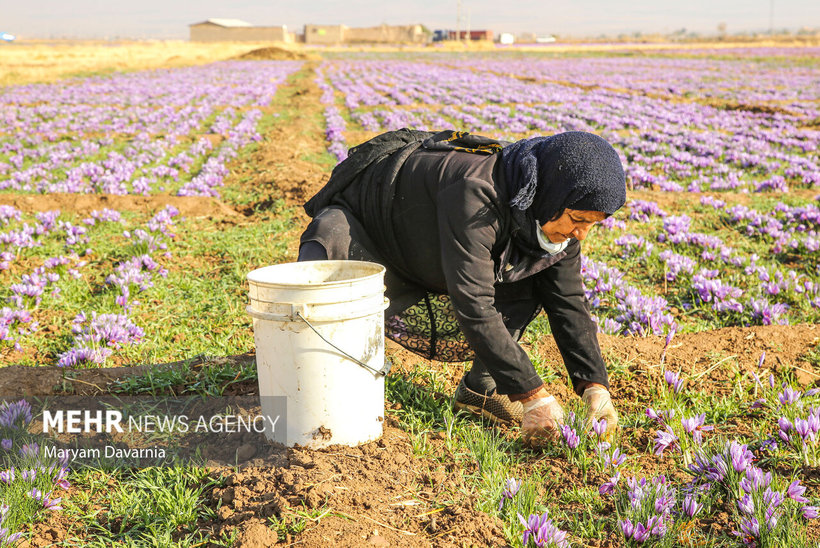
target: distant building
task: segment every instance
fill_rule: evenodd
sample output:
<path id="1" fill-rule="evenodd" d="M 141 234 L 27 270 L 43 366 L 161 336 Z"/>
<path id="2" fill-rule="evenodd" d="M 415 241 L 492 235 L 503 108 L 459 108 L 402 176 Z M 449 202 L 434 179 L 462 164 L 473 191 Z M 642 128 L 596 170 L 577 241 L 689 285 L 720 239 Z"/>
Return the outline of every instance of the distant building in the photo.
<path id="1" fill-rule="evenodd" d="M 398 26 L 382 25 L 375 27 L 351 28 L 346 30 L 345 37 L 345 43 L 425 43 L 427 40 L 427 35 L 424 31 L 422 25 L 408 25 Z"/>
<path id="2" fill-rule="evenodd" d="M 293 42 L 293 36 L 284 25 L 278 26 L 254 26 L 244 21 L 236 19 L 209 19 L 202 22 L 189 25 L 191 42 L 243 41 L 266 42 L 270 41 L 283 42 Z"/>
<path id="3" fill-rule="evenodd" d="M 313 44 L 332 45 L 362 43 L 426 43 L 427 35 L 421 25 L 382 25 L 374 27 L 363 27 L 353 28 L 342 25 L 317 25 L 310 24 L 305 25 L 304 40 L 306 44 Z"/>
<path id="4" fill-rule="evenodd" d="M 346 32 L 350 28 L 344 25 L 322 25 L 306 24 L 304 32 L 304 40 L 306 44 L 327 45 L 336 45 L 344 43 Z"/>

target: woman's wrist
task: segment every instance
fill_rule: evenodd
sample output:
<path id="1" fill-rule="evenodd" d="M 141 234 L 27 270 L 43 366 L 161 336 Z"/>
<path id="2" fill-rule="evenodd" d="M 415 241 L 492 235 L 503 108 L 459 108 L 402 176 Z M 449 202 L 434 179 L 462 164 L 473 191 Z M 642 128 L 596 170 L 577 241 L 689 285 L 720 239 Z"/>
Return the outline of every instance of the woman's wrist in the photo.
<path id="1" fill-rule="evenodd" d="M 599 383 L 592 382 L 588 381 L 580 381 L 576 386 L 576 393 L 579 395 L 583 395 L 584 391 L 588 388 L 593 387 L 599 387 L 608 390 L 607 387 Z"/>
<path id="2" fill-rule="evenodd" d="M 543 384 L 535 393 L 524 397 L 518 400 L 523 404 L 537 399 L 544 398 L 548 397 L 550 394 L 546 390 Z M 513 396 L 509 397 L 512 401 Z"/>

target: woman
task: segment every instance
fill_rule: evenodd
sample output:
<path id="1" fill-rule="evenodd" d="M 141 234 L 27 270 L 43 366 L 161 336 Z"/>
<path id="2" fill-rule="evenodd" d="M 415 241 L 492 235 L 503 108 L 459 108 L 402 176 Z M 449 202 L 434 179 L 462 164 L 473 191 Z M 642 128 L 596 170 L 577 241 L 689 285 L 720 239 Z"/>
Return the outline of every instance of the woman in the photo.
<path id="1" fill-rule="evenodd" d="M 617 427 L 617 415 L 609 396 L 607 376 L 580 276 L 580 244 L 592 226 L 618 210 L 625 202 L 625 178 L 619 156 L 606 140 L 586 132 L 570 132 L 507 143 L 454 131 L 431 133 L 404 129 L 379 136 L 350 150 L 348 159 L 336 166 L 327 185 L 304 206 L 313 220 L 301 237 L 299 260 L 336 259 L 369 260 L 386 266 L 386 294 L 390 301 L 385 323 L 387 336 L 426 358 L 453 361 L 475 360 L 455 392 L 455 405 L 500 421 L 520 422 L 524 440 L 534 444 L 554 436 L 563 418 L 561 407 L 547 390 L 517 339 L 543 307 L 575 390 L 589 407 L 591 418 L 606 418 L 610 429 Z"/>

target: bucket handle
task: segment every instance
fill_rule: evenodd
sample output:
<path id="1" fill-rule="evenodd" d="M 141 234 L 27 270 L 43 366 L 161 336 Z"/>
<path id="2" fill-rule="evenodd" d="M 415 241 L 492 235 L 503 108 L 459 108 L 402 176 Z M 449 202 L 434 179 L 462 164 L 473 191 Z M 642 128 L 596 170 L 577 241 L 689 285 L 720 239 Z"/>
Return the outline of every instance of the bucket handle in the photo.
<path id="1" fill-rule="evenodd" d="M 326 338 L 302 315 L 301 311 L 296 310 L 295 315 L 302 320 L 326 343 L 335 349 L 349 359 L 364 368 L 378 375 L 385 376 L 389 373 L 392 363 L 390 360 L 385 360 L 385 364 L 383 368 L 379 370 L 375 369 L 341 349 L 332 342 Z"/>

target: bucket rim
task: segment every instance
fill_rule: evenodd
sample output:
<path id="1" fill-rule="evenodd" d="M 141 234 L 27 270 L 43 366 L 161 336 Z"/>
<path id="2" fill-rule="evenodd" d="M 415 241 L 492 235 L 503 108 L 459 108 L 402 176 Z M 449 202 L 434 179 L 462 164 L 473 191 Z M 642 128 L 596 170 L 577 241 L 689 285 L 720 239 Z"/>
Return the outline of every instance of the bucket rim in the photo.
<path id="1" fill-rule="evenodd" d="M 387 269 L 382 265 L 374 262 L 353 260 L 323 260 L 319 261 L 306 261 L 302 264 L 319 263 L 331 265 L 359 265 L 374 269 L 375 272 L 364 276 L 323 282 L 309 283 L 292 283 L 264 281 L 259 279 L 260 271 L 298 264 L 301 263 L 295 262 L 281 263 L 258 268 L 250 272 L 246 276 L 247 281 L 259 287 L 305 289 L 328 288 L 340 287 L 348 285 L 352 282 L 365 282 L 377 279 L 382 279 Z"/>

